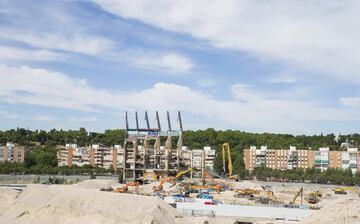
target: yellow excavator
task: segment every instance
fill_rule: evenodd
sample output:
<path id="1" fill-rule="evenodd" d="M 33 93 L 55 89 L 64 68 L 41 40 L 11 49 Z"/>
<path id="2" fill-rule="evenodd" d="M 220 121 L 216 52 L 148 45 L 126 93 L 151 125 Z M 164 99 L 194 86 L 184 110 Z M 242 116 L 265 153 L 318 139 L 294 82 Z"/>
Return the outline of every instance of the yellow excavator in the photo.
<path id="1" fill-rule="evenodd" d="M 353 191 L 351 192 L 357 193 L 358 191 L 356 188 L 352 187 L 340 187 L 338 188 L 334 188 L 333 190 L 335 194 L 347 194 L 348 192 L 349 191 Z"/>
<path id="2" fill-rule="evenodd" d="M 298 190 L 300 191 L 297 191 L 293 199 L 290 203 L 290 205 L 294 206 L 297 198 L 300 196 L 300 205 L 303 205 L 303 197 L 304 191 L 302 187 Z"/>
<path id="3" fill-rule="evenodd" d="M 239 176 L 235 175 L 232 174 L 233 170 L 232 162 L 231 157 L 231 152 L 229 143 L 223 143 L 222 146 L 222 150 L 223 168 L 223 169 L 226 174 L 226 159 L 225 155 L 227 151 L 228 161 L 228 174 L 227 178 L 232 179 L 237 179 L 238 177 Z"/>
<path id="4" fill-rule="evenodd" d="M 152 190 L 154 191 L 152 192 L 158 192 L 163 190 L 163 185 L 167 182 L 173 183 L 174 186 L 175 184 L 175 182 L 174 181 L 178 179 L 185 174 L 189 172 L 191 172 L 194 170 L 191 167 L 186 170 L 185 170 L 178 172 L 176 176 L 175 177 L 173 176 L 168 177 L 162 180 L 158 186 L 153 186 Z"/>
<path id="5" fill-rule="evenodd" d="M 319 202 L 321 197 L 322 197 L 322 193 L 318 190 L 316 191 L 310 192 L 308 196 L 305 198 L 308 202 L 310 204 L 315 204 Z"/>

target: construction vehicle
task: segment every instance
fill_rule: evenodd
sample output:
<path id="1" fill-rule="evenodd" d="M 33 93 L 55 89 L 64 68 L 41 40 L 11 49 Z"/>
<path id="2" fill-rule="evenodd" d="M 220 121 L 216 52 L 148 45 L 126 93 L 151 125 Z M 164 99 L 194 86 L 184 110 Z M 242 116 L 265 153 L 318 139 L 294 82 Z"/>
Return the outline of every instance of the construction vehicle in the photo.
<path id="1" fill-rule="evenodd" d="M 123 187 L 119 188 L 117 188 L 113 191 L 120 193 L 123 193 L 128 192 L 128 188 L 131 186 L 133 186 L 137 187 L 139 184 L 139 182 L 130 182 L 126 183 Z"/>
<path id="2" fill-rule="evenodd" d="M 260 190 L 250 189 L 251 188 L 247 188 L 245 189 L 239 189 L 235 190 L 236 195 L 235 193 L 234 197 L 239 198 L 252 198 L 256 195 L 260 194 L 261 192 Z"/>
<path id="3" fill-rule="evenodd" d="M 314 191 L 309 194 L 311 196 L 321 198 L 322 197 L 322 193 L 318 190 L 316 191 Z"/>
<path id="4" fill-rule="evenodd" d="M 334 188 L 333 190 L 335 194 L 347 194 L 348 192 L 349 191 L 353 191 L 351 192 L 357 193 L 358 191 L 356 188 L 352 187 L 340 187 L 338 188 Z"/>
<path id="5" fill-rule="evenodd" d="M 222 151 L 223 167 L 224 173 L 227 173 L 227 178 L 232 179 L 238 179 L 238 177 L 237 175 L 233 175 L 233 169 L 231 157 L 231 152 L 229 143 L 223 143 L 222 146 Z M 227 151 L 228 161 L 228 174 L 226 171 L 226 159 L 225 155 Z"/>
<path id="6" fill-rule="evenodd" d="M 152 192 L 158 192 L 163 190 L 163 186 L 166 182 L 173 183 L 173 187 L 176 184 L 175 181 L 176 180 L 183 176 L 185 174 L 189 172 L 191 172 L 194 170 L 191 167 L 186 170 L 178 172 L 176 176 L 175 177 L 171 176 L 166 178 L 162 180 L 158 186 L 153 186 L 152 190 L 154 191 Z"/>
<path id="7" fill-rule="evenodd" d="M 310 192 L 308 196 L 305 198 L 309 204 L 315 204 L 319 202 L 321 197 L 322 197 L 322 193 L 318 190 L 316 191 Z"/>
<path id="8" fill-rule="evenodd" d="M 197 198 L 204 199 L 213 199 L 214 198 L 212 194 L 211 196 L 209 193 L 199 193 L 197 196 Z"/>
<path id="9" fill-rule="evenodd" d="M 297 191 L 293 199 L 290 203 L 291 206 L 295 206 L 296 199 L 300 196 L 300 205 L 303 205 L 303 193 L 304 191 L 302 187 L 298 190 L 300 191 Z"/>

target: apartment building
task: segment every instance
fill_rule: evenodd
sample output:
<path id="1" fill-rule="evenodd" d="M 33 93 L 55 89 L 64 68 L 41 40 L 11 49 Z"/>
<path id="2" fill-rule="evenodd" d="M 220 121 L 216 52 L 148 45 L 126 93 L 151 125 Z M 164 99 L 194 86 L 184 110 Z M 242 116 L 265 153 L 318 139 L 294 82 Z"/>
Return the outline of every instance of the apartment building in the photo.
<path id="1" fill-rule="evenodd" d="M 311 150 L 301 149 L 299 150 L 292 146 L 288 149 L 269 149 L 265 146 L 261 146 L 259 149 L 253 146 L 248 149 L 244 149 L 244 155 L 245 169 L 252 170 L 258 167 L 264 167 L 283 170 L 301 168 L 305 169 L 313 167 L 325 172 L 328 168 L 351 169 L 353 173 L 360 169 L 359 165 L 360 163 L 360 154 L 357 148 L 349 148 L 345 151 L 332 151 L 327 147 L 320 148 L 317 150 Z"/>
<path id="2" fill-rule="evenodd" d="M 113 167 L 115 169 L 123 167 L 124 161 L 124 149 L 120 145 L 116 145 L 113 147 L 106 147 L 102 145 L 96 144 L 84 147 L 80 147 L 75 144 L 67 144 L 64 146 L 57 146 L 57 152 L 58 166 L 70 166 L 75 165 L 80 166 L 87 165 L 96 166 L 100 167 L 107 168 Z"/>
<path id="3" fill-rule="evenodd" d="M 205 147 L 202 149 L 195 149 L 191 150 L 189 149 L 185 146 L 186 147 L 182 147 L 182 160 L 185 166 L 194 168 L 193 176 L 196 177 L 201 177 L 201 174 L 203 170 L 213 170 L 216 153 L 216 150 L 214 150 L 210 147 Z"/>
<path id="4" fill-rule="evenodd" d="M 26 149 L 25 148 L 24 146 L 19 146 L 18 144 L 12 143 L 8 142 L 10 143 L 6 143 L 4 146 L 0 146 L 0 162 L 6 162 L 4 161 L 13 162 L 24 162 Z"/>
<path id="5" fill-rule="evenodd" d="M 207 146 L 208 147 L 204 147 L 205 159 L 205 169 L 213 170 L 215 158 L 216 156 L 216 150 L 213 150 L 211 147 Z"/>

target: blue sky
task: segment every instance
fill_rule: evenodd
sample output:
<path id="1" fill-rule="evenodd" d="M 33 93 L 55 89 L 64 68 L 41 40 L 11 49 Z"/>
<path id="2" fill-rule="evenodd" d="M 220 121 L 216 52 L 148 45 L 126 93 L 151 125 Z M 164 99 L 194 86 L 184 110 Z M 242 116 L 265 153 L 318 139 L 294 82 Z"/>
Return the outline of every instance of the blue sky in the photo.
<path id="1" fill-rule="evenodd" d="M 168 109 L 176 123 L 176 110 L 182 110 L 184 129 L 201 129 L 212 127 L 219 129 L 235 129 L 254 132 L 269 132 L 298 134 L 347 133 L 358 132 L 360 121 L 360 64 L 358 60 L 360 56 L 360 20 L 358 14 L 360 3 L 356 1 L 252 1 L 238 0 L 200 1 L 115 1 L 105 0 L 83 1 L 0 1 L 0 130 L 19 127 L 48 130 L 52 128 L 74 129 L 84 127 L 92 131 L 102 131 L 109 128 L 124 128 L 124 111 L 149 111 L 151 123 L 155 124 L 154 111 L 158 110 L 163 118 Z"/>

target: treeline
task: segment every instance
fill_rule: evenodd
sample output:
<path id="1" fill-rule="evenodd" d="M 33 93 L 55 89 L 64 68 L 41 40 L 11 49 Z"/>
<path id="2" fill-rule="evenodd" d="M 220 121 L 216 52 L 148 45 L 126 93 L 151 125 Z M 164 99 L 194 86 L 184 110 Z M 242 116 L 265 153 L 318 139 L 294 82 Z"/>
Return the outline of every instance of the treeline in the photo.
<path id="1" fill-rule="evenodd" d="M 223 172 L 221 153 L 221 144 L 228 142 L 231 147 L 231 154 L 234 170 L 234 174 L 245 176 L 247 172 L 244 170 L 243 151 L 244 148 L 248 148 L 253 145 L 257 146 L 266 145 L 270 148 L 283 148 L 287 149 L 291 145 L 303 149 L 317 149 L 325 146 L 330 147 L 330 151 L 340 149 L 341 143 L 348 139 L 355 146 L 360 145 L 360 134 L 340 135 L 340 141 L 334 142 L 335 134 L 305 136 L 307 135 L 296 135 L 264 133 L 260 134 L 229 130 L 223 131 L 218 131 L 210 128 L 205 130 L 189 131 L 184 131 L 183 136 L 184 138 L 183 143 L 191 149 L 203 148 L 205 146 L 210 146 L 218 151 L 215 161 L 215 171 L 221 175 Z M 56 168 L 56 154 L 55 145 L 63 145 L 67 143 L 75 143 L 81 146 L 93 144 L 102 144 L 108 146 L 122 144 L 127 132 L 121 129 L 111 130 L 107 130 L 103 133 L 89 133 L 86 129 L 82 128 L 78 130 L 59 130 L 53 129 L 49 131 L 39 130 L 32 131 L 20 128 L 4 131 L 0 131 L 0 144 L 2 145 L 8 142 L 14 142 L 23 145 L 31 145 L 32 142 L 39 142 L 46 147 L 41 150 L 31 150 L 30 154 L 26 156 L 26 169 L 32 169 L 31 172 L 36 172 L 41 169 L 54 170 L 50 172 L 54 172 L 61 168 Z M 175 137 L 173 141 L 174 147 L 177 140 Z"/>
<path id="2" fill-rule="evenodd" d="M 184 144 L 192 149 L 197 148 L 201 148 L 204 146 L 210 146 L 220 148 L 221 143 L 229 142 L 233 150 L 247 148 L 253 145 L 259 146 L 266 145 L 270 148 L 287 148 L 291 145 L 300 148 L 311 148 L 315 149 L 326 146 L 333 150 L 339 149 L 341 143 L 348 139 L 356 146 L 360 144 L 360 134 L 345 135 L 341 135 L 338 143 L 334 142 L 335 134 L 321 135 L 314 135 L 310 136 L 302 135 L 277 134 L 269 133 L 251 133 L 239 131 L 227 130 L 225 131 L 215 130 L 211 128 L 205 130 L 189 131 L 184 131 Z M 0 131 L 0 144 L 4 144 L 7 142 L 15 142 L 24 145 L 28 145 L 32 142 L 39 142 L 45 145 L 55 145 L 69 143 L 76 143 L 81 146 L 98 143 L 110 146 L 123 143 L 126 133 L 124 129 L 107 130 L 103 133 L 94 133 L 88 132 L 84 127 L 77 130 L 59 130 L 53 129 L 49 131 L 39 130 L 34 131 L 21 128 Z"/>
<path id="3" fill-rule="evenodd" d="M 295 182 L 308 182 L 326 184 L 352 185 L 360 185 L 360 171 L 356 172 L 354 176 L 349 168 L 348 170 L 334 169 L 330 168 L 323 172 L 318 169 L 313 168 L 305 170 L 301 169 L 285 170 L 275 170 L 268 168 L 255 168 L 253 172 L 245 174 L 244 178 L 253 178 L 255 177 L 260 180 L 266 180 L 288 182 L 290 181 Z"/>
<path id="4" fill-rule="evenodd" d="M 84 146 L 92 144 L 102 144 L 108 146 L 123 144 L 126 131 L 118 129 L 112 130 L 107 130 L 103 133 L 95 133 L 87 132 L 86 128 L 81 128 L 78 130 L 59 130 L 53 129 L 49 131 L 39 130 L 33 131 L 21 128 L 4 131 L 0 131 L 0 144 L 3 145 L 8 142 L 12 142 L 17 143 L 21 145 L 30 145 L 34 142 L 39 142 L 43 145 L 50 146 L 59 145 L 63 145 L 67 143 L 75 143 L 80 146 Z"/>

